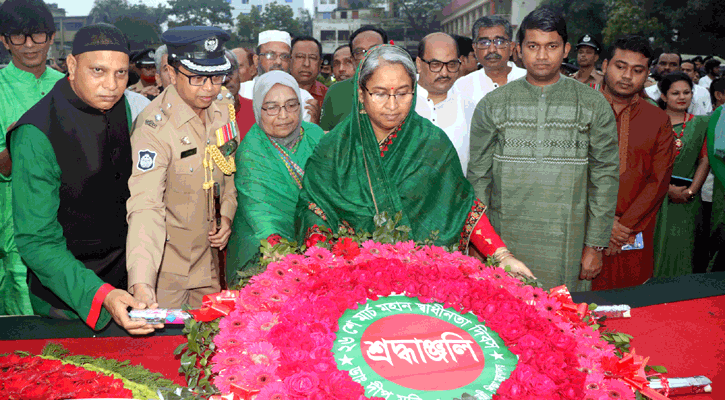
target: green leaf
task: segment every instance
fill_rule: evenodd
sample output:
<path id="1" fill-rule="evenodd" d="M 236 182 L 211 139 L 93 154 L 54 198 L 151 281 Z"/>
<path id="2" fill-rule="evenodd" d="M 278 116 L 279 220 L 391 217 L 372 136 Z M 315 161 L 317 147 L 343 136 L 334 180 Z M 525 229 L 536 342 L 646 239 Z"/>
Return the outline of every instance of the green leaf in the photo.
<path id="1" fill-rule="evenodd" d="M 194 367 L 197 358 L 189 353 L 184 353 L 180 358 L 180 363 L 183 368 Z"/>
<path id="2" fill-rule="evenodd" d="M 591 311 L 593 311 L 599 306 L 595 303 L 592 303 L 588 305 L 588 309 Z"/>
<path id="3" fill-rule="evenodd" d="M 173 354 L 175 355 L 178 355 L 182 353 L 183 350 L 187 347 L 188 343 L 182 343 L 174 350 Z"/>
<path id="4" fill-rule="evenodd" d="M 667 373 L 667 371 L 666 367 L 657 365 L 654 365 L 650 367 L 657 372 L 663 374 Z"/>

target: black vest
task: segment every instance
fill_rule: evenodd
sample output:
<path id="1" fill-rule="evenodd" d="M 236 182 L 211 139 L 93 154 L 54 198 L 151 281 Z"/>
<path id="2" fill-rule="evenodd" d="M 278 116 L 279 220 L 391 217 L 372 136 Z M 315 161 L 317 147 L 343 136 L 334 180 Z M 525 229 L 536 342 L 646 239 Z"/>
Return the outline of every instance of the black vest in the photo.
<path id="1" fill-rule="evenodd" d="M 47 136 L 54 150 L 56 159 L 61 171 L 60 200 L 57 218 L 62 227 L 69 251 L 89 269 L 93 270 L 101 279 L 117 288 L 126 289 L 127 279 L 125 247 L 128 228 L 126 220 L 126 202 L 130 195 L 128 184 L 133 166 L 125 96 L 110 110 L 104 113 L 87 105 L 73 91 L 67 79 L 60 79 L 50 92 L 20 118 L 15 127 L 27 124 L 35 126 Z M 28 274 L 30 292 L 59 309 L 70 309 L 66 304 L 40 283 L 39 279 L 32 272 Z"/>

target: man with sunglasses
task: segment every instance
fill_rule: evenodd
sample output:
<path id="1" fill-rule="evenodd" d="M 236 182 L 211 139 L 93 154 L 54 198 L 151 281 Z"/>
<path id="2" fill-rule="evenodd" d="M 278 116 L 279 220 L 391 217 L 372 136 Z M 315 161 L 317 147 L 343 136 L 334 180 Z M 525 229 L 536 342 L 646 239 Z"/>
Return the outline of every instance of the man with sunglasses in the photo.
<path id="1" fill-rule="evenodd" d="M 225 282 L 220 282 L 219 257 L 229 238 L 237 203 L 233 175 L 235 168 L 233 161 L 239 136 L 235 120 L 228 105 L 220 105 L 216 100 L 228 75 L 232 70 L 232 64 L 225 56 L 224 44 L 231 36 L 218 27 L 183 26 L 167 30 L 161 37 L 167 48 L 171 84 L 137 118 L 131 139 L 133 163 L 131 177 L 128 182 L 131 196 L 127 203 L 127 217 L 129 228 L 127 247 L 129 292 L 139 301 L 167 308 L 179 308 L 184 304 L 200 307 L 203 295 L 218 292 Z"/>
<path id="2" fill-rule="evenodd" d="M 510 59 L 515 47 L 512 38 L 513 33 L 511 24 L 507 18 L 497 15 L 480 17 L 474 24 L 472 31 L 473 45 L 478 61 L 484 68 L 473 72 L 458 80 L 455 85 L 461 95 L 472 100 L 476 104 L 487 94 L 497 88 L 526 75 L 526 70 L 516 66 Z"/>
<path id="3" fill-rule="evenodd" d="M 25 315 L 33 313 L 29 298 L 26 280 L 27 269 L 20 257 L 14 240 L 11 199 L 10 159 L 6 146 L 5 133 L 22 115 L 50 91 L 63 74 L 45 65 L 49 48 L 53 41 L 55 30 L 54 20 L 47 6 L 40 0 L 7 0 L 0 8 L 0 32 L 4 47 L 10 52 L 12 59 L 8 66 L 0 70 L 0 315 L 8 314 Z"/>
<path id="4" fill-rule="evenodd" d="M 469 126 L 476 104 L 466 98 L 461 97 L 456 90 L 452 88 L 460 71 L 461 65 L 459 49 L 456 40 L 446 33 L 439 32 L 427 35 L 419 42 L 416 66 L 419 74 L 417 90 L 417 100 L 415 110 L 418 114 L 427 119 L 440 128 L 446 133 L 456 149 L 465 176 L 469 157 Z"/>
<path id="5" fill-rule="evenodd" d="M 274 70 L 280 70 L 287 73 L 291 73 L 292 47 L 292 39 L 288 32 L 276 30 L 268 30 L 260 33 L 258 39 L 258 45 L 256 49 L 256 54 L 252 57 L 257 68 L 257 75 L 253 80 L 242 83 L 239 93 L 245 98 L 252 100 L 254 85 L 258 77 L 267 72 Z M 301 99 L 304 106 L 303 115 L 303 120 L 307 122 L 318 123 L 320 119 L 320 105 L 307 90 L 300 88 Z"/>

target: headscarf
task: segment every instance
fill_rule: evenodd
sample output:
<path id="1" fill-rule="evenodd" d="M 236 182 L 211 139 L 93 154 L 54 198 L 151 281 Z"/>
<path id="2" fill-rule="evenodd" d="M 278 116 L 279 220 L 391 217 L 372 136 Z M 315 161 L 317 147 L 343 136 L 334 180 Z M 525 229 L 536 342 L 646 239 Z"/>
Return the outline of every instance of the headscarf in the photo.
<path id="1" fill-rule="evenodd" d="M 435 244 L 448 246 L 460 243 L 463 227 L 476 199 L 473 188 L 463 175 L 455 148 L 445 132 L 415 112 L 415 93 L 408 113 L 394 139 L 382 157 L 370 120 L 358 98 L 359 77 L 364 61 L 359 65 L 354 77 L 353 110 L 346 118 L 322 139 L 307 162 L 303 186 L 297 206 L 295 225 L 298 240 L 304 239 L 309 229 L 315 225 L 324 226 L 336 233 L 340 225 L 349 224 L 354 230 L 371 232 L 375 229 L 374 216 L 385 211 L 391 217 L 402 211 L 401 224 L 412 228 L 411 239 L 424 240 L 430 237 L 432 231 L 439 231 Z M 372 50 L 366 56 L 376 56 L 380 53 Z M 413 88 L 418 87 L 413 80 Z"/>
<path id="2" fill-rule="evenodd" d="M 261 113 L 265 98 L 269 91 L 274 85 L 279 84 L 292 88 L 295 92 L 297 98 L 300 103 L 299 112 L 299 121 L 297 126 L 286 138 L 271 138 L 287 148 L 297 140 L 300 134 L 300 124 L 302 120 L 303 106 L 301 100 L 300 89 L 298 83 L 290 74 L 278 70 L 274 70 L 257 77 L 254 84 L 253 93 L 253 111 L 258 125 L 266 132 L 266 128 L 264 127 Z"/>

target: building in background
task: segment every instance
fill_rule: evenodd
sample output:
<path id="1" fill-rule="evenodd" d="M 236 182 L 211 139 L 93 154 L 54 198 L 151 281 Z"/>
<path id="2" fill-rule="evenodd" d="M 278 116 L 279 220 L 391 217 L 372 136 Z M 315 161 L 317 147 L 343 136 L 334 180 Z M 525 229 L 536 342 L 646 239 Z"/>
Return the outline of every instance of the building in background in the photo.
<path id="1" fill-rule="evenodd" d="M 453 0 L 450 4 L 441 11 L 441 21 L 443 31 L 450 34 L 456 34 L 469 37 L 471 36 L 471 30 L 476 20 L 482 16 L 498 14 L 509 18 L 515 32 L 518 27 L 525 16 L 541 4 L 541 0 Z"/>
<path id="2" fill-rule="evenodd" d="M 57 59 L 70 53 L 72 48 L 72 43 L 76 33 L 79 29 L 86 25 L 88 16 L 67 16 L 65 9 L 58 7 L 57 3 L 47 3 L 54 20 L 56 30 L 54 42 L 49 51 L 49 58 Z"/>
<path id="3" fill-rule="evenodd" d="M 233 21 L 236 21 L 238 14 L 249 14 L 253 7 L 257 7 L 261 14 L 264 10 L 265 6 L 272 3 L 277 3 L 281 5 L 287 5 L 291 7 L 294 12 L 294 18 L 300 18 L 301 10 L 305 8 L 305 0 L 230 0 L 232 11 Z M 336 1 L 334 0 L 326 0 L 329 1 Z"/>
<path id="4" fill-rule="evenodd" d="M 354 10 L 339 8 L 333 11 L 318 11 L 327 8 L 316 7 L 316 11 L 313 21 L 313 37 L 317 38 L 321 42 L 323 49 L 323 54 L 327 54 L 331 53 L 339 46 L 343 44 L 347 44 L 352 33 L 363 25 L 379 25 L 381 21 L 385 18 L 385 10 L 381 8 L 358 9 Z M 316 0 L 319 2 L 324 0 Z"/>

